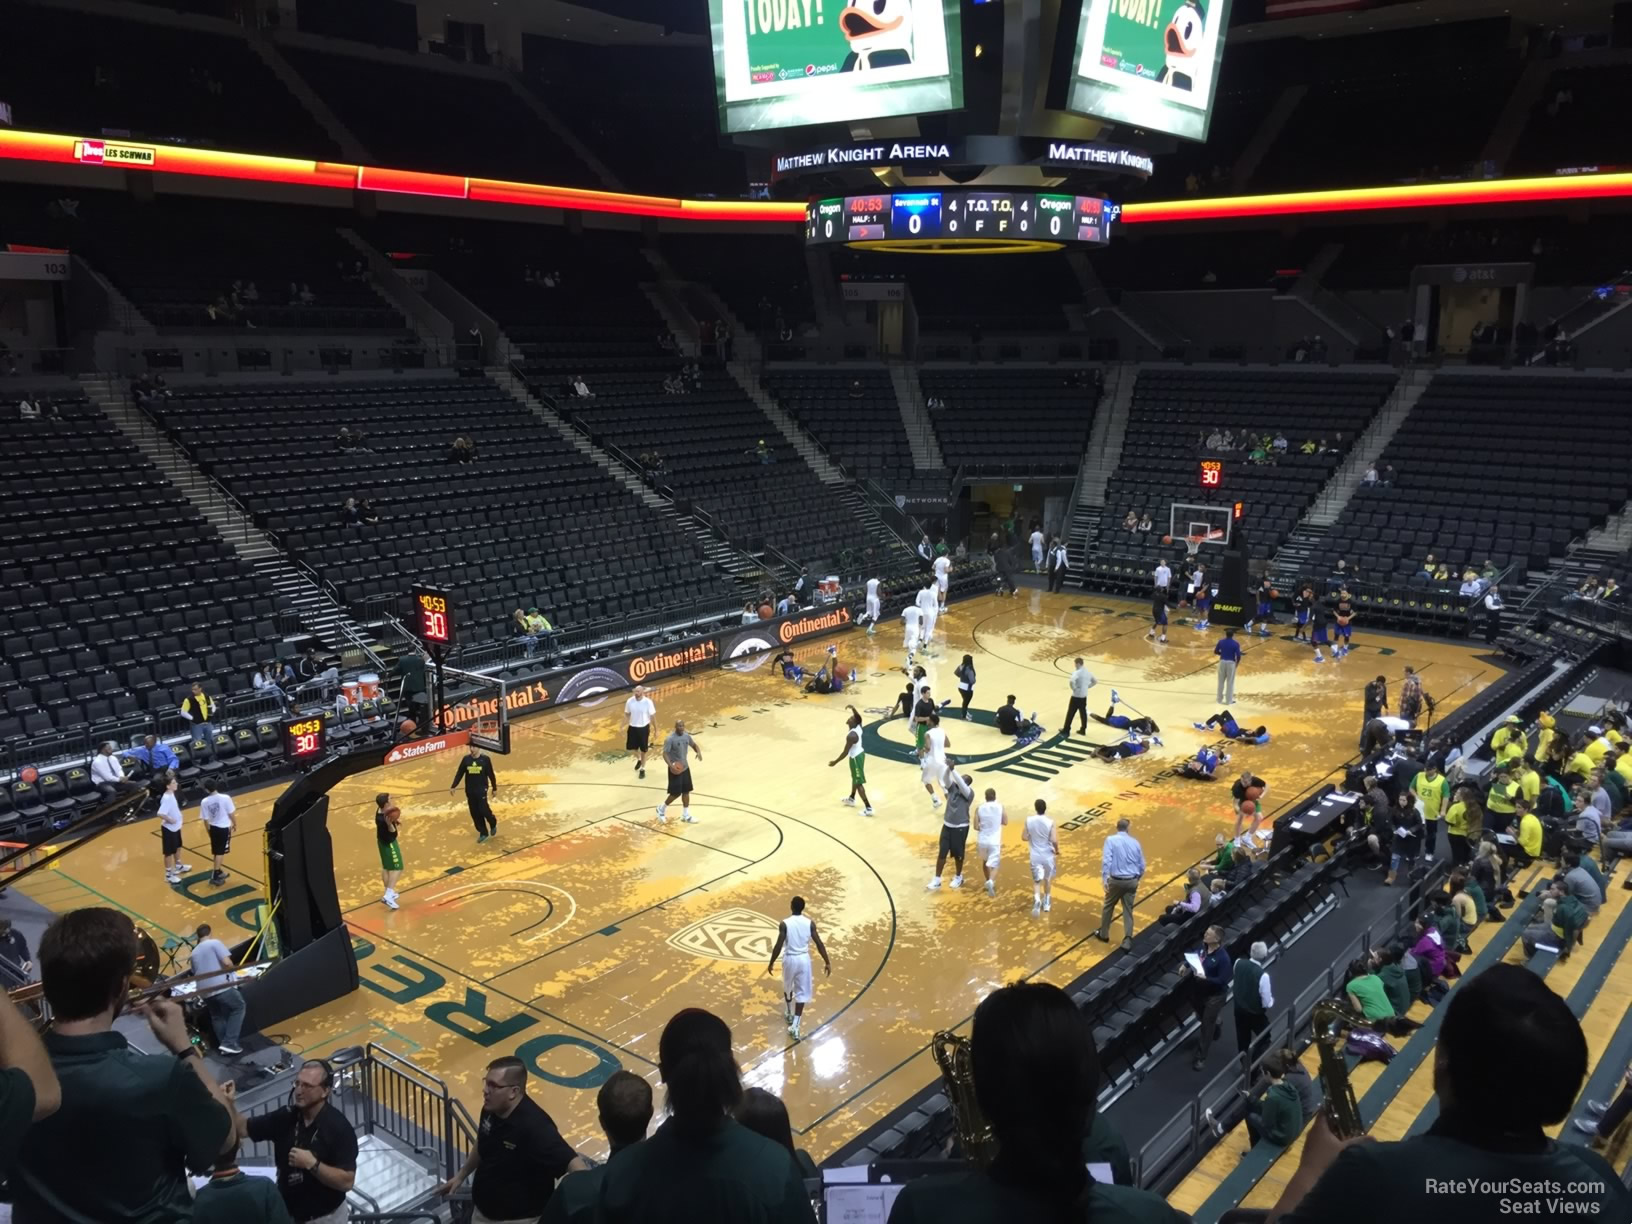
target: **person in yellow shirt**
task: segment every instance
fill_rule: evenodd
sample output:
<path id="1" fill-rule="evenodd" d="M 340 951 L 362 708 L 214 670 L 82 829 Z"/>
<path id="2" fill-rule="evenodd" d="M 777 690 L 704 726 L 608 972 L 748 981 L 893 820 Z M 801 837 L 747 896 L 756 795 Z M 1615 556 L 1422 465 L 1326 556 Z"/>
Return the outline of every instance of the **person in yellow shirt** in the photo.
<path id="1" fill-rule="evenodd" d="M 1513 772 L 1514 779 L 1518 784 L 1522 797 L 1533 806 L 1536 802 L 1543 782 L 1533 759 L 1524 758 Z"/>
<path id="2" fill-rule="evenodd" d="M 1589 757 L 1595 766 L 1601 761 L 1603 757 L 1613 746 L 1607 738 L 1603 735 L 1600 727 L 1595 725 L 1587 728 L 1587 734 L 1589 738 L 1583 748 L 1584 753 Z"/>
<path id="3" fill-rule="evenodd" d="M 1632 786 L 1632 752 L 1621 754 L 1614 767 L 1617 773 Z"/>
<path id="4" fill-rule="evenodd" d="M 1520 799 L 1518 806 L 1517 840 L 1520 849 L 1529 861 L 1533 861 L 1541 857 L 1543 842 L 1543 825 L 1532 809 L 1530 802 Z"/>
<path id="5" fill-rule="evenodd" d="M 1509 715 L 1493 734 L 1491 741 L 1491 749 L 1500 757 L 1504 748 L 1515 739 L 1523 743 L 1527 738 L 1518 715 Z"/>
<path id="6" fill-rule="evenodd" d="M 1508 831 L 1514 820 L 1517 799 L 1520 795 L 1519 786 L 1511 779 L 1511 767 L 1505 764 L 1498 764 L 1493 771 L 1494 776 L 1487 793 L 1485 808 L 1487 815 L 1486 826 L 1491 832 L 1504 833 Z"/>
<path id="7" fill-rule="evenodd" d="M 1423 840 L 1423 858 L 1432 859 L 1437 853 L 1438 830 L 1442 815 L 1449 801 L 1449 785 L 1447 780 L 1434 764 L 1429 764 L 1413 778 L 1411 788 L 1416 797 L 1425 822 L 1425 832 Z"/>
<path id="8" fill-rule="evenodd" d="M 1579 749 L 1572 754 L 1566 763 L 1564 771 L 1567 780 L 1571 775 L 1575 775 L 1577 781 L 1583 780 L 1591 774 L 1595 767 L 1595 760 L 1583 749 Z"/>
<path id="9" fill-rule="evenodd" d="M 1544 711 L 1538 717 L 1539 732 L 1535 754 L 1535 759 L 1539 761 L 1547 760 L 1554 740 L 1557 736 L 1556 721 L 1553 715 Z"/>

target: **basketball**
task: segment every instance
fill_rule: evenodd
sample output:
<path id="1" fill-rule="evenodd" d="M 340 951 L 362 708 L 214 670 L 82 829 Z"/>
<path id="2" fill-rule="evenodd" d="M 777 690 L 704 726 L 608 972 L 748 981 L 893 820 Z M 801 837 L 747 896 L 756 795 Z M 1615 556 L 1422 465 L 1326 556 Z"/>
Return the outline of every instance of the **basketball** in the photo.
<path id="1" fill-rule="evenodd" d="M 673 775 L 678 775 L 685 772 L 686 766 L 682 761 L 671 761 L 668 766 L 669 772 Z"/>
<path id="2" fill-rule="evenodd" d="M 1255 801 L 1261 798 L 1264 788 L 1259 786 L 1253 786 L 1246 789 L 1244 795 L 1247 800 Z"/>
<path id="3" fill-rule="evenodd" d="M 1240 812 L 1242 816 L 1249 817 L 1256 816 L 1258 809 L 1257 803 L 1251 799 L 1243 799 L 1240 805 Z"/>
<path id="4" fill-rule="evenodd" d="M 23 766 L 19 773 L 19 777 L 21 781 L 28 784 L 32 784 L 36 782 L 39 776 L 37 768 L 31 765 Z"/>
<path id="5" fill-rule="evenodd" d="M 1165 546 L 1170 546 L 1173 542 L 1173 537 L 1170 535 L 1165 535 L 1161 537 L 1161 543 Z"/>
<path id="6" fill-rule="evenodd" d="M 412 735 L 417 729 L 417 724 L 412 718 L 403 718 L 399 724 L 399 734 L 404 735 Z"/>

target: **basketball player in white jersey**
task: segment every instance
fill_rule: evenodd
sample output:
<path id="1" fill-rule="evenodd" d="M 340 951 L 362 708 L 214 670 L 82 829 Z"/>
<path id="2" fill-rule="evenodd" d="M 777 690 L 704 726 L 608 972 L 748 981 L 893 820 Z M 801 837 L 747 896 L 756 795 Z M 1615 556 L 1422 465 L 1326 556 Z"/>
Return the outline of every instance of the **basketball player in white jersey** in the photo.
<path id="1" fill-rule="evenodd" d="M 848 806 L 854 807 L 858 793 L 863 805 L 863 815 L 870 817 L 875 814 L 865 789 L 865 769 L 866 759 L 861 737 L 862 717 L 853 705 L 848 707 L 847 734 L 841 753 L 830 762 L 830 767 L 836 767 L 841 760 L 848 758 L 851 782 L 850 794 L 841 801 Z"/>
<path id="2" fill-rule="evenodd" d="M 1022 837 L 1028 847 L 1031 870 L 1034 882 L 1034 901 L 1032 916 L 1051 910 L 1051 884 L 1057 870 L 1058 847 L 1057 836 L 1053 821 L 1047 816 L 1046 801 L 1039 799 L 1035 801 L 1035 813 L 1025 821 Z"/>
<path id="3" fill-rule="evenodd" d="M 917 603 L 907 605 L 902 611 L 901 616 L 904 623 L 904 646 L 908 671 L 914 666 L 920 642 L 920 630 L 922 619 L 922 613 Z"/>
<path id="4" fill-rule="evenodd" d="M 865 611 L 861 619 L 868 623 L 867 632 L 870 636 L 875 633 L 881 614 L 880 581 L 876 576 L 868 579 L 866 583 L 866 596 Z"/>
<path id="5" fill-rule="evenodd" d="M 813 976 L 810 952 L 812 945 L 824 960 L 824 976 L 831 976 L 831 961 L 812 920 L 804 914 L 805 900 L 796 895 L 790 902 L 791 915 L 779 923 L 779 930 L 767 969 L 767 975 L 773 972 L 779 953 L 783 958 L 783 991 L 785 1003 L 785 1017 L 789 1032 L 797 1040 L 800 1036 L 800 1026 L 805 1006 L 811 1001 L 813 992 Z"/>
<path id="6" fill-rule="evenodd" d="M 915 598 L 922 615 L 922 626 L 920 632 L 922 648 L 927 653 L 931 650 L 935 626 L 938 615 L 939 603 L 935 582 L 931 578 Z"/>
<path id="7" fill-rule="evenodd" d="M 981 863 L 987 894 L 995 897 L 995 880 L 1000 858 L 1002 829 L 1006 824 L 1006 813 L 997 798 L 995 789 L 987 788 L 984 794 L 984 802 L 976 808 L 974 821 L 977 846 L 977 857 Z"/>
<path id="8" fill-rule="evenodd" d="M 932 713 L 929 718 L 922 748 L 919 752 L 921 764 L 921 779 L 932 801 L 932 809 L 939 809 L 941 801 L 935 791 L 935 783 L 943 781 L 946 770 L 946 750 L 950 745 L 946 732 L 940 725 L 939 713 Z"/>
<path id="9" fill-rule="evenodd" d="M 939 611 L 944 613 L 947 606 L 951 560 L 949 556 L 943 555 L 936 558 L 933 565 L 936 586 L 938 594 L 938 603 Z"/>

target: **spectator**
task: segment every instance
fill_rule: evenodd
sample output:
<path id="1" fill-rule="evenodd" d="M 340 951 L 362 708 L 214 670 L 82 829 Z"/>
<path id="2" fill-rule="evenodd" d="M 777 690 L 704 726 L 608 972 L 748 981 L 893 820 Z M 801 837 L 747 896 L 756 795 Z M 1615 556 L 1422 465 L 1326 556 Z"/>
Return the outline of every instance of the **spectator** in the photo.
<path id="1" fill-rule="evenodd" d="M 764 439 L 758 439 L 752 453 L 762 465 L 774 463 L 774 456 Z"/>
<path id="2" fill-rule="evenodd" d="M 1280 1051 L 1273 1051 L 1265 1057 L 1262 1066 L 1269 1083 L 1261 1102 L 1255 1101 L 1248 1094 L 1245 1106 L 1245 1122 L 1250 1144 L 1256 1145 L 1262 1140 L 1274 1146 L 1284 1148 L 1295 1140 L 1304 1125 L 1303 1102 L 1296 1087 L 1286 1080 L 1286 1065 Z M 1205 1110 L 1206 1119 L 1218 1135 L 1222 1135 L 1224 1127 L 1212 1117 L 1212 1109 Z"/>
<path id="3" fill-rule="evenodd" d="M 90 774 L 92 782 L 104 801 L 111 801 L 121 794 L 139 786 L 127 780 L 121 762 L 114 754 L 114 743 L 105 741 L 91 760 Z"/>
<path id="4" fill-rule="evenodd" d="M 597 1094 L 598 1121 L 609 1143 L 608 1163 L 625 1150 L 644 1140 L 653 1114 L 652 1089 L 645 1079 L 624 1069 L 612 1074 L 601 1086 Z M 606 1164 L 596 1164 L 584 1171 L 574 1173 L 562 1179 L 551 1196 L 539 1224 L 591 1224 L 604 1175 Z"/>
<path id="5" fill-rule="evenodd" d="M 1238 1051 L 1245 1065 L 1250 1069 L 1252 1061 L 1252 1046 L 1268 1027 L 1268 1014 L 1274 1003 L 1270 976 L 1267 969 L 1268 945 L 1262 941 L 1254 941 L 1249 950 L 1249 955 L 1236 961 L 1233 970 L 1233 1007 Z M 1214 884 L 1223 884 L 1222 880 L 1215 880 Z"/>
<path id="6" fill-rule="evenodd" d="M 1099 1219 L 1160 1224 L 1179 1224 L 1187 1218 L 1154 1194 L 1128 1186 L 1106 1184 L 1090 1179 L 1083 1158 L 1084 1137 L 1093 1135 L 1101 1073 L 1088 1019 L 1057 986 L 1029 981 L 993 991 L 976 1010 L 970 1041 L 975 1097 L 996 1138 L 997 1156 L 987 1168 L 909 1180 L 890 1211 L 889 1224 L 947 1224 L 951 1221 L 1087 1221 Z"/>
<path id="7" fill-rule="evenodd" d="M 164 791 L 166 783 L 174 778 L 179 767 L 179 759 L 167 743 L 151 733 L 144 737 L 142 746 L 128 750 L 125 755 L 136 761 L 142 766 L 151 796 L 155 798 Z"/>
<path id="8" fill-rule="evenodd" d="M 104 907 L 72 911 L 56 919 L 43 935 L 39 952 L 43 993 L 54 1014 L 54 1028 L 43 1040 L 61 1084 L 61 1108 L 26 1133 L 10 1173 L 14 1219 L 23 1224 L 33 1221 L 184 1221 L 190 1218 L 192 1198 L 185 1171 L 206 1172 L 235 1139 L 236 1113 L 189 1036 L 180 1005 L 166 997 L 148 1001 L 140 1011 L 165 1054 L 137 1054 L 112 1024 L 126 1005 L 137 957 L 135 930 L 127 915 Z"/>
<path id="9" fill-rule="evenodd" d="M 1378 472 L 1379 484 L 1386 489 L 1393 486 L 1396 476 L 1396 471 L 1392 463 L 1384 462 Z"/>
<path id="10" fill-rule="evenodd" d="M 1590 915 L 1581 900 L 1564 889 L 1558 881 L 1544 892 L 1538 920 L 1526 927 L 1521 936 L 1524 951 L 1527 958 L 1535 955 L 1538 948 L 1545 947 L 1556 952 L 1560 961 L 1567 960 L 1580 934 L 1589 921 Z"/>
<path id="11" fill-rule="evenodd" d="M 550 1201 L 555 1183 L 571 1169 L 587 1169 L 587 1165 L 563 1139 L 552 1118 L 528 1095 L 526 1065 L 517 1057 L 501 1057 L 488 1065 L 483 1082 L 483 1103 L 479 1118 L 477 1144 L 458 1173 L 439 1188 L 442 1195 L 450 1195 L 475 1173 L 473 1224 L 506 1224 L 511 1221 L 536 1220 Z"/>
<path id="12" fill-rule="evenodd" d="M 1558 888 L 1579 900 L 1590 915 L 1595 915 L 1602 906 L 1604 896 L 1599 884 L 1584 866 L 1583 856 L 1577 852 L 1569 851 L 1564 854 L 1562 860 L 1564 871 L 1555 883 Z"/>
<path id="13" fill-rule="evenodd" d="M 1204 893 L 1200 870 L 1193 866 L 1188 871 L 1183 900 L 1169 905 L 1159 919 L 1162 924 L 1181 923 L 1206 908 L 1211 896 Z"/>
<path id="14" fill-rule="evenodd" d="M 718 1017 L 696 1008 L 677 1012 L 664 1029 L 659 1042 L 659 1071 L 668 1092 L 668 1117 L 649 1139 L 628 1149 L 606 1168 L 595 1218 L 602 1224 L 663 1224 L 705 1220 L 715 1224 L 812 1224 L 813 1213 L 797 1170 L 785 1149 L 738 1124 L 731 1115 L 743 1096 L 729 1028 Z"/>
<path id="15" fill-rule="evenodd" d="M 361 514 L 357 499 L 353 497 L 348 497 L 343 505 L 340 517 L 342 526 L 353 526 L 361 524 Z"/>
<path id="16" fill-rule="evenodd" d="M 336 447 L 343 452 L 350 452 L 360 448 L 362 438 L 361 434 L 352 430 L 349 426 L 343 425 L 336 436 Z"/>
<path id="17" fill-rule="evenodd" d="M 31 1125 L 54 1114 L 62 1104 L 61 1086 L 47 1051 L 31 1022 L 24 1017 L 5 991 L 0 991 L 0 1170 L 11 1166 Z"/>
<path id="18" fill-rule="evenodd" d="M 468 464 L 474 462 L 477 457 L 477 451 L 473 440 L 466 436 L 458 436 L 450 447 L 448 456 L 450 461 L 460 464 Z"/>
<path id="19" fill-rule="evenodd" d="M 194 739 L 209 743 L 213 741 L 214 728 L 211 720 L 216 710 L 215 700 L 204 692 L 201 682 L 194 682 L 187 697 L 183 699 L 179 708 L 181 716 L 189 723 Z"/>
<path id="20" fill-rule="evenodd" d="M 275 697 L 285 704 L 289 704 L 290 700 L 279 681 L 279 667 L 274 661 L 267 660 L 252 674 L 252 687 L 257 695 Z"/>
<path id="21" fill-rule="evenodd" d="M 1403 963 L 1404 949 L 1397 945 L 1378 946 L 1371 950 L 1369 957 L 1372 972 L 1379 980 L 1393 1012 L 1397 1016 L 1407 1016 L 1415 997 L 1411 989 Z"/>
<path id="22" fill-rule="evenodd" d="M 1150 533 L 1153 529 L 1152 521 L 1150 516 L 1147 512 L 1142 514 L 1139 521 L 1138 530 L 1143 533 Z"/>
<path id="23" fill-rule="evenodd" d="M 1379 474 L 1375 462 L 1368 465 L 1362 477 L 1362 483 L 1368 487 L 1376 487 L 1379 482 Z"/>
<path id="24" fill-rule="evenodd" d="M 343 1224 L 350 1217 L 345 1197 L 355 1183 L 358 1146 L 352 1125 L 330 1101 L 334 1072 L 325 1060 L 308 1060 L 299 1067 L 291 1094 L 292 1104 L 246 1120 L 240 1125 L 238 1137 L 273 1144 L 279 1194 L 292 1219 L 307 1224 Z"/>
<path id="25" fill-rule="evenodd" d="M 582 375 L 580 374 L 574 376 L 571 385 L 574 395 L 580 398 L 594 398 L 594 394 L 588 387 Z"/>
<path id="26" fill-rule="evenodd" d="M 1586 1106 L 1590 1116 L 1577 1119 L 1574 1124 L 1577 1130 L 1592 1136 L 1592 1145 L 1595 1150 L 1601 1148 L 1619 1128 L 1632 1111 L 1632 1067 L 1629 1067 L 1623 1079 L 1621 1090 L 1612 1102 L 1587 1101 Z"/>
<path id="27" fill-rule="evenodd" d="M 361 500 L 358 509 L 359 519 L 363 525 L 377 525 L 380 521 L 380 515 L 372 498 L 366 497 Z"/>
<path id="28" fill-rule="evenodd" d="M 196 943 L 190 956 L 190 970 L 193 976 L 205 978 L 198 986 L 198 996 L 204 999 L 216 1023 L 217 1046 L 220 1053 L 230 1055 L 242 1054 L 239 1042 L 246 1004 L 231 972 L 237 968 L 229 949 L 221 940 L 211 937 L 211 924 L 203 923 L 196 928 Z"/>
<path id="29" fill-rule="evenodd" d="M 1129 510 L 1123 521 L 1123 528 L 1130 532 L 1137 532 L 1139 520 L 1137 512 L 1133 510 Z"/>
<path id="30" fill-rule="evenodd" d="M 303 686 L 316 683 L 326 686 L 331 686 L 339 683 L 339 669 L 320 659 L 315 647 L 308 647 L 299 661 L 296 669 L 296 673 Z"/>
<path id="31" fill-rule="evenodd" d="M 1340 1143 L 1325 1120 L 1317 1120 L 1305 1141 L 1299 1167 L 1270 1216 L 1281 1224 L 1372 1224 L 1379 1220 L 1462 1222 L 1494 1218 L 1494 1210 L 1474 1196 L 1446 1196 L 1435 1191 L 1442 1179 L 1475 1183 L 1571 1183 L 1573 1188 L 1559 1206 L 1547 1208 L 1539 1192 L 1520 1192 L 1511 1205 L 1517 1214 L 1560 1215 L 1565 1204 L 1575 1206 L 1574 1214 L 1606 1221 L 1632 1219 L 1632 1197 L 1611 1165 L 1589 1149 L 1555 1143 L 1543 1130 L 1567 1117 L 1588 1069 L 1588 1049 L 1578 1021 L 1541 978 L 1520 965 L 1496 964 L 1458 988 L 1449 999 L 1435 1051 L 1434 1085 L 1440 1116 L 1431 1131 L 1399 1142 Z M 1491 1071 L 1500 1066 L 1525 1067 L 1522 1083 Z"/>
<path id="32" fill-rule="evenodd" d="M 19 985 L 28 980 L 33 971 L 33 963 L 25 936 L 15 928 L 11 919 L 0 919 L 0 967 L 8 978 L 13 979 L 12 985 Z"/>
<path id="33" fill-rule="evenodd" d="M 806 1151 L 795 1147 L 788 1112 L 782 1100 L 774 1094 L 759 1088 L 748 1088 L 734 1113 L 736 1120 L 751 1131 L 773 1141 L 788 1151 L 802 1179 L 812 1179 L 820 1176 L 814 1161 Z"/>

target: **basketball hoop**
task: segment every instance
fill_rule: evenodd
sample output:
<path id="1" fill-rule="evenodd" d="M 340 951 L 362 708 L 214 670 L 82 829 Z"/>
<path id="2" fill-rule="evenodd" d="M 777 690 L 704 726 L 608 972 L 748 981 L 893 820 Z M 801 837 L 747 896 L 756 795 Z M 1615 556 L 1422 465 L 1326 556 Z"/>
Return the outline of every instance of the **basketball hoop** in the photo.
<path id="1" fill-rule="evenodd" d="M 1199 553 L 1200 548 L 1207 538 L 1202 535 L 1193 535 L 1185 537 L 1186 557 L 1195 558 Z"/>
<path id="2" fill-rule="evenodd" d="M 486 751 L 507 754 L 510 749 L 510 745 L 507 722 L 497 717 L 478 718 L 471 726 L 469 733 L 469 743 Z"/>

